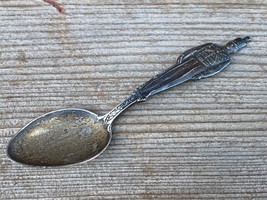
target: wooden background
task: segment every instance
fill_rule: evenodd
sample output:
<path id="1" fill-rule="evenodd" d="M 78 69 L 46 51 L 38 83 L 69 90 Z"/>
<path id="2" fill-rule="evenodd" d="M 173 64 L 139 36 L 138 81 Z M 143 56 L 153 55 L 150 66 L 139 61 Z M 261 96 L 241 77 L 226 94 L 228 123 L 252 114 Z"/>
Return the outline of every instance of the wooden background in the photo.
<path id="1" fill-rule="evenodd" d="M 244 1 L 232 0 L 164 0 L 158 1 L 152 0 L 140 1 L 120 0 L 108 1 L 74 0 L 70 1 L 58 0 L 60 7 L 41 0 L 1 0 L 0 5 L 0 127 L 0 199 L 136 199 L 267 199 L 267 83 L 266 79 L 267 61 L 267 2 L 263 0 Z M 134 105 L 118 119 L 114 125 L 114 136 L 111 144 L 104 154 L 93 161 L 68 167 L 52 168 L 27 167 L 11 162 L 6 156 L 5 151 L 8 141 L 22 127 L 37 116 L 53 110 L 70 107 L 85 108 L 100 114 L 106 113 L 130 94 L 137 86 L 174 63 L 179 54 L 188 48 L 208 42 L 223 44 L 229 40 L 248 35 L 252 37 L 252 42 L 233 58 L 231 66 L 217 76 L 196 82 L 189 82 L 162 93 L 141 104 Z"/>

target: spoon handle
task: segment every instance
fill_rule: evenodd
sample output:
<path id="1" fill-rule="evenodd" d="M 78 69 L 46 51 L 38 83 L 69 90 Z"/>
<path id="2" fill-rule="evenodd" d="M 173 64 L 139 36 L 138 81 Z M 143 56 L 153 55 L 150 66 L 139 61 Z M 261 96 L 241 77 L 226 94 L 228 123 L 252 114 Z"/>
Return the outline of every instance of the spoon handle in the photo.
<path id="1" fill-rule="evenodd" d="M 242 39 L 238 38 L 227 43 L 226 45 L 222 46 L 216 45 L 218 44 L 209 43 L 195 47 L 184 52 L 180 56 L 175 64 L 163 72 L 157 75 L 136 89 L 133 94 L 120 104 L 108 113 L 102 118 L 104 124 L 108 125 L 108 128 L 110 128 L 113 121 L 118 115 L 130 106 L 136 102 L 145 101 L 149 97 L 160 92 L 168 89 L 189 80 L 198 80 L 204 78 L 209 77 L 218 73 L 225 68 L 230 64 L 230 55 L 236 52 L 245 47 L 250 40 L 249 36 Z"/>
<path id="2" fill-rule="evenodd" d="M 204 78 L 209 77 L 218 73 L 228 66 L 230 63 L 230 55 L 238 51 L 244 47 L 250 40 L 249 36 L 242 39 L 238 38 L 229 42 L 223 46 L 216 45 L 218 44 L 209 43 L 195 47 L 184 52 L 180 56 L 175 64 L 160 74 L 157 75 L 153 78 L 139 87 L 135 90 L 142 96 L 142 100 L 146 100 L 150 96 L 165 90 L 189 80 L 198 80 Z"/>

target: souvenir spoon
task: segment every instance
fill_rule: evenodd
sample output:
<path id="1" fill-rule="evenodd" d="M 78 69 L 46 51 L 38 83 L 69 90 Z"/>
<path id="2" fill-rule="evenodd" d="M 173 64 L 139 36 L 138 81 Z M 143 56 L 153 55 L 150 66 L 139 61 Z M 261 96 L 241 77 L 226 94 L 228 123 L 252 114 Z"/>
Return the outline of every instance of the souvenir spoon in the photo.
<path id="1" fill-rule="evenodd" d="M 8 146 L 7 151 L 8 156 L 14 161 L 24 164 L 38 166 L 54 166 L 67 165 L 81 162 L 91 160 L 101 154 L 108 146 L 111 140 L 112 134 L 112 124 L 115 118 L 128 107 L 137 102 L 145 101 L 148 97 L 189 80 L 197 80 L 211 76 L 221 71 L 230 64 L 230 55 L 245 47 L 250 40 L 249 36 L 244 38 L 238 38 L 229 42 L 225 46 L 220 46 L 212 43 L 208 43 L 188 50 L 181 54 L 176 63 L 162 73 L 156 76 L 136 89 L 128 98 L 108 113 L 103 116 L 99 116 L 92 112 L 82 109 L 65 109 L 53 111 L 39 117 L 28 124 L 17 133 L 11 140 Z"/>

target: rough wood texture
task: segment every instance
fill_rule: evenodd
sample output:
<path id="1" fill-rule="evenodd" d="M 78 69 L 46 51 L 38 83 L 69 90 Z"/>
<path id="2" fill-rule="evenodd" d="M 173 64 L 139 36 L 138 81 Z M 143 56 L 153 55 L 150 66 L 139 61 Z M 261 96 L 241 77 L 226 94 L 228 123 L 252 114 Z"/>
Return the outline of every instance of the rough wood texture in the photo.
<path id="1" fill-rule="evenodd" d="M 77 0 L 57 2 L 65 12 L 60 13 L 53 5 L 41 0 L 0 0 L 0 93 L 0 199 L 34 199 L 38 198 L 55 199 L 155 199 L 267 199 L 267 83 L 266 79 L 267 61 L 267 2 L 263 0 L 246 1 L 242 2 L 235 0 L 202 0 L 132 1 L 128 0 L 102 1 Z M 85 108 L 100 114 L 104 114 L 129 95 L 131 91 L 149 78 L 173 63 L 181 52 L 189 48 L 209 41 L 223 43 L 240 36 L 251 36 L 253 40 L 248 47 L 234 57 L 233 62 L 225 71 L 211 78 L 195 82 L 189 82 L 158 95 L 144 103 L 133 106 L 115 122 L 113 140 L 106 152 L 96 159 L 87 163 L 59 168 L 40 168 L 26 167 L 12 162 L 5 156 L 5 149 L 10 138 L 23 126 L 34 118 L 51 110 L 69 107 Z"/>

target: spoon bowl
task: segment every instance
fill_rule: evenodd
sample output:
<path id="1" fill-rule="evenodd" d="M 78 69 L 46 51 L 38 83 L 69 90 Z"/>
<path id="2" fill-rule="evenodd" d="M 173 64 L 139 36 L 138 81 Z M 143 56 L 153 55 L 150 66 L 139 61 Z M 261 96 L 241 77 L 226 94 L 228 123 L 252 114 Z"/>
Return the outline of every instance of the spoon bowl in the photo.
<path id="1" fill-rule="evenodd" d="M 100 117 L 94 113 L 83 109 L 63 109 L 47 113 L 31 122 L 19 131 L 11 141 L 8 146 L 7 153 L 11 159 L 17 162 L 29 165 L 38 165 L 51 166 L 66 165 L 80 162 L 94 158 L 107 148 L 111 140 L 111 129 L 107 129 L 107 125 L 103 124 Z"/>

